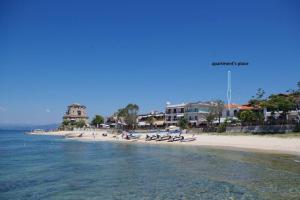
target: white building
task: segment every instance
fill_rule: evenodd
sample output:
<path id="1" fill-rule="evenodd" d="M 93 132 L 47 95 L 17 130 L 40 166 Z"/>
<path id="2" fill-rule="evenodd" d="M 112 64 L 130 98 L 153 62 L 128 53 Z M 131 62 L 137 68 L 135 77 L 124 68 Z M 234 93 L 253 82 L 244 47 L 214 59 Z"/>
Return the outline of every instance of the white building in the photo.
<path id="1" fill-rule="evenodd" d="M 249 105 L 230 104 L 229 106 L 227 103 L 224 107 L 224 109 L 222 113 L 222 117 L 225 118 L 235 118 L 237 117 L 239 112 L 247 110 L 254 110 L 254 107 L 253 107 Z"/>
<path id="2" fill-rule="evenodd" d="M 206 118 L 210 111 L 213 106 L 215 106 L 215 103 L 213 102 L 197 102 L 193 103 L 190 103 L 186 104 L 185 109 L 185 117 L 188 119 L 190 127 L 191 126 L 198 126 L 205 125 L 207 121 L 206 122 Z"/>
<path id="3" fill-rule="evenodd" d="M 169 101 L 166 105 L 165 118 L 165 123 L 167 126 L 174 125 L 178 125 L 178 120 L 180 117 L 184 117 L 185 109 L 186 104 L 185 103 L 179 104 L 170 104 Z"/>
<path id="4" fill-rule="evenodd" d="M 206 116 L 210 111 L 211 107 L 215 106 L 215 102 L 196 102 L 192 103 L 188 103 L 174 104 L 167 103 L 166 107 L 165 116 L 165 122 L 167 126 L 174 125 L 178 125 L 178 121 L 181 117 L 185 117 L 189 121 L 189 125 L 192 126 L 196 126 L 205 125 L 206 123 Z"/>
<path id="5" fill-rule="evenodd" d="M 145 114 L 140 114 L 137 119 L 138 122 L 138 126 L 142 128 L 148 128 L 152 126 L 157 128 L 161 128 L 164 127 L 165 123 L 165 113 L 156 111 L 152 111 L 152 112 Z"/>

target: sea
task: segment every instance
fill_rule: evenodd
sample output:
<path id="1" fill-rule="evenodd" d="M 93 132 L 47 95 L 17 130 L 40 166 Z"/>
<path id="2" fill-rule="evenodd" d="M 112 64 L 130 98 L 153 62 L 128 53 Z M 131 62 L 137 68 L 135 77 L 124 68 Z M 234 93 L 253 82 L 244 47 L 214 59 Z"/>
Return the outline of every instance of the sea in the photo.
<path id="1" fill-rule="evenodd" d="M 51 199 L 55 200 L 72 199 L 111 200 L 123 199 L 128 200 L 153 199 L 157 200 L 164 199 L 226 199 L 230 200 L 237 199 L 300 199 L 300 157 L 295 155 L 277 154 L 257 152 L 249 152 L 240 150 L 172 145 L 162 145 L 107 142 L 84 142 L 64 139 L 63 137 L 27 135 L 25 131 L 0 131 L 0 199 L 6 200 L 13 199 Z"/>

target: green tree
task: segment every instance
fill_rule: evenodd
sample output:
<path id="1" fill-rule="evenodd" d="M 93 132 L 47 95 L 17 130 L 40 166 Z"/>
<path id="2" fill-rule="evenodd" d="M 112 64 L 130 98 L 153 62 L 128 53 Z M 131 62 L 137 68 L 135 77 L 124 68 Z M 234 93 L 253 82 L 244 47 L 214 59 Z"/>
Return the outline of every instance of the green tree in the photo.
<path id="1" fill-rule="evenodd" d="M 84 120 L 79 120 L 79 121 L 75 123 L 75 126 L 78 128 L 83 128 L 86 124 Z"/>
<path id="2" fill-rule="evenodd" d="M 257 108 L 261 107 L 261 103 L 262 103 L 266 100 L 264 99 L 265 93 L 265 91 L 261 88 L 260 87 L 257 91 L 255 96 L 252 96 L 252 100 L 251 98 L 248 103 L 250 104 L 248 105 L 250 105 Z"/>
<path id="3" fill-rule="evenodd" d="M 118 110 L 116 114 L 117 118 L 117 119 L 122 121 L 122 118 L 126 117 L 127 113 L 127 110 L 124 108 L 122 108 Z"/>
<path id="4" fill-rule="evenodd" d="M 63 126 L 67 126 L 71 123 L 67 120 L 63 120 L 62 124 Z"/>
<path id="5" fill-rule="evenodd" d="M 214 105 L 209 109 L 209 113 L 206 118 L 208 117 L 208 120 L 206 119 L 208 122 L 212 122 L 215 118 L 218 118 L 219 124 L 220 124 L 221 119 L 223 112 L 225 104 L 224 101 L 220 100 L 214 100 Z"/>
<path id="6" fill-rule="evenodd" d="M 91 124 L 97 127 L 99 127 L 99 125 L 104 123 L 104 118 L 100 115 L 95 115 L 95 116 L 92 121 Z"/>
<path id="7" fill-rule="evenodd" d="M 258 111 L 254 112 L 256 117 L 256 121 L 260 124 L 263 124 L 264 122 L 264 118 L 265 120 L 264 116 L 263 111 L 262 113 L 259 109 Z"/>
<path id="8" fill-rule="evenodd" d="M 226 132 L 226 128 L 228 124 L 225 120 L 225 123 L 219 124 L 217 128 L 217 132 L 219 133 Z"/>
<path id="9" fill-rule="evenodd" d="M 153 116 L 151 116 L 147 118 L 147 124 L 148 122 L 151 128 L 152 128 L 154 124 L 156 121 L 155 117 Z"/>
<path id="10" fill-rule="evenodd" d="M 140 107 L 136 104 L 129 104 L 124 108 L 119 109 L 117 113 L 117 117 L 118 121 L 125 122 L 127 125 L 129 129 L 134 129 L 136 127 L 138 114 L 139 108 Z"/>
<path id="11" fill-rule="evenodd" d="M 293 132 L 295 132 L 300 133 L 300 124 L 298 124 L 300 123 L 296 124 Z"/>
<path id="12" fill-rule="evenodd" d="M 130 127 L 128 128 L 135 129 L 137 122 L 138 113 L 139 109 L 138 105 L 134 104 L 128 104 L 125 108 L 126 112 L 125 123 Z"/>
<path id="13" fill-rule="evenodd" d="M 260 87 L 257 91 L 256 95 L 256 99 L 261 100 L 262 100 L 265 94 L 265 91 L 261 88 Z"/>
<path id="14" fill-rule="evenodd" d="M 252 124 L 256 119 L 256 114 L 251 110 L 247 110 L 240 112 L 238 116 L 238 117 L 242 122 L 243 123 L 247 124 L 248 125 Z"/>
<path id="15" fill-rule="evenodd" d="M 264 101 L 263 107 L 267 108 L 267 110 L 272 112 L 273 113 L 278 112 L 282 112 L 281 115 L 285 123 L 286 121 L 288 112 L 295 109 L 296 107 L 295 97 L 292 95 L 284 95 L 278 94 L 276 95 L 271 95 L 265 103 Z"/>
<path id="16" fill-rule="evenodd" d="M 208 123 L 211 127 L 214 120 L 217 116 L 216 115 L 215 109 L 214 108 L 210 108 L 209 113 L 205 115 L 207 123 Z"/>
<path id="17" fill-rule="evenodd" d="M 187 129 L 188 127 L 188 120 L 184 117 L 180 117 L 178 123 L 179 127 L 183 130 L 183 129 Z"/>
<path id="18" fill-rule="evenodd" d="M 288 93 L 291 95 L 295 96 L 299 96 L 300 94 L 300 80 L 297 84 L 297 89 L 291 89 L 287 90 L 287 94 Z"/>

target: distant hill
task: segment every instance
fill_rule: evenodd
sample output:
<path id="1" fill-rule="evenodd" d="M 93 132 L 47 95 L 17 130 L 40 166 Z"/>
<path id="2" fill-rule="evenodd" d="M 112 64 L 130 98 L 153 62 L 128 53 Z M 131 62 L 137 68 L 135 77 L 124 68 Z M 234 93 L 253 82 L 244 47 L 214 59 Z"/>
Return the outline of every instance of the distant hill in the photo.
<path id="1" fill-rule="evenodd" d="M 59 124 L 55 124 L 39 125 L 23 124 L 0 124 L 0 130 L 26 130 L 41 129 L 48 130 L 55 129 L 59 127 Z"/>

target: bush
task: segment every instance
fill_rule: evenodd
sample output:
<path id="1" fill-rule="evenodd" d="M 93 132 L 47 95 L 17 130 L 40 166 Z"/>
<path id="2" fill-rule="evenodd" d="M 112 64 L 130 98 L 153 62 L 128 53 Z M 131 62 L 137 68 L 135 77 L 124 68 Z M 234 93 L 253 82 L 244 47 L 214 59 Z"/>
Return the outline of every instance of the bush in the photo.
<path id="1" fill-rule="evenodd" d="M 101 124 L 105 123 L 104 122 L 104 118 L 100 115 L 95 115 L 94 119 L 92 120 L 91 124 L 97 127 Z"/>
<path id="2" fill-rule="evenodd" d="M 188 127 L 188 120 L 184 117 L 182 117 L 180 118 L 178 124 L 179 122 L 179 126 L 183 131 L 183 129 L 187 129 Z"/>
<path id="3" fill-rule="evenodd" d="M 294 132 L 300 132 L 300 123 L 299 123 L 297 124 L 296 125 L 294 129 Z"/>
<path id="4" fill-rule="evenodd" d="M 81 120 L 75 123 L 75 124 L 77 128 L 82 128 L 86 125 L 85 121 Z"/>
<path id="5" fill-rule="evenodd" d="M 220 124 L 217 129 L 217 132 L 220 133 L 226 132 L 226 130 L 227 124 L 225 123 L 221 124 Z"/>

